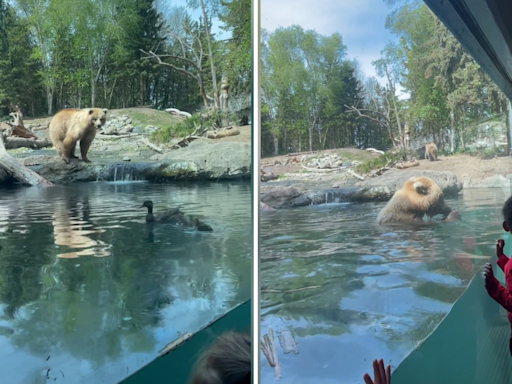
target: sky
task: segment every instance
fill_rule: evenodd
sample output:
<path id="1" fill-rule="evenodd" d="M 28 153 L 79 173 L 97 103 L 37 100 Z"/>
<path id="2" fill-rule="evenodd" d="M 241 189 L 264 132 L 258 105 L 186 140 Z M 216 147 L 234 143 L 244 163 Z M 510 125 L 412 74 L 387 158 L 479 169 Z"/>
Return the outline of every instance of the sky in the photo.
<path id="1" fill-rule="evenodd" d="M 185 7 L 193 20 L 199 20 L 200 17 L 202 17 L 202 13 L 200 9 L 190 9 L 187 5 L 187 0 L 157 0 L 156 3 L 159 10 L 165 15 L 173 7 Z M 220 29 L 219 27 L 220 23 L 218 19 L 214 18 L 212 21 L 212 33 L 216 35 L 216 37 L 220 39 L 224 39 L 229 37 L 229 33 Z"/>
<path id="2" fill-rule="evenodd" d="M 366 76 L 377 76 L 371 62 L 379 58 L 380 52 L 387 41 L 396 40 L 384 27 L 388 9 L 382 0 L 290 0 L 261 0 L 261 27 L 271 32 L 280 27 L 287 27 L 295 24 L 305 29 L 312 29 L 323 35 L 330 35 L 335 32 L 339 32 L 343 36 L 343 41 L 346 46 L 349 60 L 355 58 L 359 61 L 362 70 Z M 382 84 L 385 79 L 379 79 Z"/>

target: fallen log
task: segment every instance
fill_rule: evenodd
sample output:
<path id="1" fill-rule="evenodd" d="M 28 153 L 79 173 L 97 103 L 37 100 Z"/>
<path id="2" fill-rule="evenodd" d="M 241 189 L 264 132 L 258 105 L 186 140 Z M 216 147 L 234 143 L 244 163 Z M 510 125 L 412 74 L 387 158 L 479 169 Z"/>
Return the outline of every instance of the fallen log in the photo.
<path id="1" fill-rule="evenodd" d="M 164 110 L 164 111 L 172 115 L 180 116 L 181 117 L 190 118 L 191 116 L 191 114 L 187 112 L 179 110 L 180 109 L 174 108 L 168 108 Z"/>
<path id="2" fill-rule="evenodd" d="M 27 129 L 20 125 L 15 125 L 11 123 L 7 122 L 7 124 L 11 127 L 9 128 L 10 134 L 11 136 L 15 136 L 23 138 L 37 138 L 37 136 L 35 135 Z"/>
<path id="3" fill-rule="evenodd" d="M 51 142 L 45 139 L 41 139 L 37 140 L 25 138 L 17 137 L 7 137 L 4 144 L 6 150 L 7 149 L 27 148 L 36 149 L 40 149 L 50 147 L 52 146 Z"/>
<path id="4" fill-rule="evenodd" d="M 33 171 L 17 162 L 16 160 L 7 153 L 4 143 L 4 139 L 3 134 L 0 134 L 0 167 L 1 167 L 19 181 L 33 186 L 37 185 L 46 186 L 53 186 L 53 184 L 44 178 Z"/>
<path id="5" fill-rule="evenodd" d="M 143 137 L 142 138 L 138 140 L 140 141 L 147 146 L 155 151 L 159 153 L 163 153 L 163 150 L 150 142 L 149 141 L 147 138 Z"/>
<path id="6" fill-rule="evenodd" d="M 398 169 L 405 169 L 418 166 L 421 164 L 419 162 L 415 161 L 416 162 L 405 163 L 397 164 L 396 167 Z"/>
<path id="7" fill-rule="evenodd" d="M 372 148 L 366 148 L 366 151 L 368 151 L 372 153 L 377 153 L 382 155 L 386 152 Z"/>
<path id="8" fill-rule="evenodd" d="M 337 171 L 341 170 L 341 168 L 312 168 L 302 165 L 302 168 L 307 171 L 311 172 L 326 173 Z"/>
<path id="9" fill-rule="evenodd" d="M 140 136 L 142 134 L 136 133 L 128 133 L 130 134 L 118 135 L 113 135 L 99 134 L 94 137 L 96 138 L 108 140 L 109 139 L 114 139 L 127 138 L 136 136 Z"/>
<path id="10" fill-rule="evenodd" d="M 208 128 L 200 128 L 202 127 L 196 125 L 196 129 L 191 134 L 186 136 L 177 142 L 173 144 L 171 148 L 173 149 L 177 149 L 188 146 L 189 143 L 194 140 L 204 138 L 202 135 L 208 131 Z"/>
<path id="11" fill-rule="evenodd" d="M 240 131 L 236 128 L 230 127 L 224 129 L 218 130 L 208 131 L 207 136 L 210 139 L 217 139 L 225 137 L 240 135 Z"/>
<path id="12" fill-rule="evenodd" d="M 353 170 L 349 169 L 348 168 L 347 173 L 360 180 L 365 180 L 364 177 L 354 172 Z"/>

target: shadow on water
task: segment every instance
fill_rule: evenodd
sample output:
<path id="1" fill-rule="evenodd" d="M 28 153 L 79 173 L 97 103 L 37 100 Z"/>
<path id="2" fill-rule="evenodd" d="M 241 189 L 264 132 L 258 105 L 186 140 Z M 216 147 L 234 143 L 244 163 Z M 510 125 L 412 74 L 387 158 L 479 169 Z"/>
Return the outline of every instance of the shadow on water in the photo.
<path id="1" fill-rule="evenodd" d="M 375 222 L 378 212 L 386 204 L 332 204 L 285 211 L 268 212 L 261 216 L 261 280 L 262 335 L 267 334 L 269 326 L 274 330 L 277 355 L 281 369 L 281 382 L 298 384 L 315 383 L 363 383 L 362 376 L 371 369 L 371 360 L 382 357 L 394 368 L 439 324 L 480 267 L 494 254 L 493 248 L 495 239 L 501 235 L 501 206 L 510 194 L 510 190 L 466 190 L 458 200 L 448 200 L 449 204 L 462 213 L 462 222 L 410 228 L 379 227 Z M 262 353 L 262 383 L 275 383 L 275 371 L 266 364 Z M 290 335 L 297 344 L 296 350 L 290 349 Z"/>
<path id="2" fill-rule="evenodd" d="M 95 183 L 43 189 L 33 188 L 2 190 L 0 197 L 0 355 L 0 367 L 11 383 L 34 383 L 50 381 L 72 383 L 116 383 L 153 359 L 164 346 L 184 333 L 195 332 L 236 305 L 250 298 L 251 212 L 249 183 L 239 183 L 157 185 L 145 183 Z M 144 220 L 146 211 L 139 206 L 145 199 L 153 199 L 156 212 L 177 206 L 205 221 L 215 229 L 213 233 L 205 233 L 180 229 L 165 223 L 147 225 Z"/>

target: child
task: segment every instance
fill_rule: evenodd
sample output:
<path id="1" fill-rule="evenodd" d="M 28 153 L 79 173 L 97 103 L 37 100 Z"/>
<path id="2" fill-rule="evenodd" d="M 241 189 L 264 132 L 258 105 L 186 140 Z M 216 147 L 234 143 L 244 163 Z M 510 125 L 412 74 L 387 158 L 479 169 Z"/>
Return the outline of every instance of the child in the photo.
<path id="1" fill-rule="evenodd" d="M 251 384 L 252 374 L 252 366 L 251 335 L 242 333 L 232 332 L 226 332 L 218 337 L 212 346 L 198 359 L 193 373 L 189 382 L 191 384 Z"/>
<path id="2" fill-rule="evenodd" d="M 503 270 L 505 276 L 506 288 L 501 285 L 494 276 L 491 264 L 487 262 L 484 267 L 485 287 L 490 297 L 500 304 L 503 308 L 507 310 L 509 322 L 511 323 L 511 338 L 509 344 L 509 349 L 512 356 L 512 294 L 509 289 L 512 289 L 512 259 L 507 258 L 503 253 L 503 250 L 505 243 L 503 239 L 498 239 L 495 246 L 498 266 Z M 511 233 L 512 225 L 512 196 L 506 202 L 502 211 L 504 219 L 503 225 L 503 229 L 507 232 Z"/>

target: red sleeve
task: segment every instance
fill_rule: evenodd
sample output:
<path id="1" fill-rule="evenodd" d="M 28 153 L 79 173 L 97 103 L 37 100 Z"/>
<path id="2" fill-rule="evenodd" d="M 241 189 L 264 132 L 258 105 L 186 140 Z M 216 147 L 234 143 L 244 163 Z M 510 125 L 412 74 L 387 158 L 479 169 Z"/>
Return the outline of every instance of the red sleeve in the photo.
<path id="1" fill-rule="evenodd" d="M 509 312 L 512 312 L 512 293 L 506 288 L 501 285 L 495 277 L 491 282 L 486 282 L 486 288 L 489 295 L 492 298 L 498 303 L 505 309 Z"/>
<path id="2" fill-rule="evenodd" d="M 504 271 L 505 264 L 509 261 L 509 258 L 502 253 L 499 257 L 497 261 L 497 265 Z"/>

